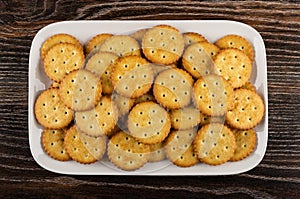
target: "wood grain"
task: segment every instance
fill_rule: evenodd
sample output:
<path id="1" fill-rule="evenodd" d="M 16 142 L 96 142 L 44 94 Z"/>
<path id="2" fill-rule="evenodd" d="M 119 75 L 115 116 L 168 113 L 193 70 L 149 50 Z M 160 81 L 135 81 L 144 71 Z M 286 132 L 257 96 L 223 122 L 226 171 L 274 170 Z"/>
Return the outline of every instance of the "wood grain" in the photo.
<path id="1" fill-rule="evenodd" d="M 300 116 L 299 112 L 300 98 L 300 7 L 299 1 L 187 1 L 112 1 L 108 0 L 101 3 L 90 0 L 71 1 L 67 0 L 55 1 L 41 1 L 1 0 L 0 5 L 0 154 L 0 196 L 17 197 L 79 197 L 84 197 L 88 195 L 92 197 L 119 197 L 130 196 L 134 198 L 146 197 L 157 198 L 177 197 L 202 198 L 214 197 L 230 198 L 297 198 L 300 194 Z M 64 20 L 133 20 L 136 19 L 186 19 L 190 20 L 209 19 L 221 19 L 236 20 L 247 24 L 259 31 L 265 42 L 267 53 L 269 101 L 269 138 L 267 152 L 262 162 L 254 169 L 248 172 L 233 176 L 201 177 L 143 177 L 97 176 L 77 176 L 61 175 L 49 172 L 38 166 L 33 159 L 30 153 L 28 138 L 28 61 L 31 42 L 38 30 L 51 23 Z"/>

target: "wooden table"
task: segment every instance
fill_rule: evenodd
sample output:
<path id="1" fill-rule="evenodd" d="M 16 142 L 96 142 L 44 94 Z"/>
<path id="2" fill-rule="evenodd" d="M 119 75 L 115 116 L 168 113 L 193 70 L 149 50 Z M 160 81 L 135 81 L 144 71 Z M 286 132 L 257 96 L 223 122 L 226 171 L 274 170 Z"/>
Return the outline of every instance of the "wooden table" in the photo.
<path id="1" fill-rule="evenodd" d="M 300 116 L 299 112 L 300 96 L 300 1 L 245 1 L 241 2 L 227 1 L 203 2 L 191 1 L 105 1 L 99 4 L 92 0 L 63 1 L 41 1 L 1 0 L 0 5 L 0 149 L 0 196 L 17 197 L 65 197 L 69 196 L 78 197 L 117 197 L 130 196 L 134 198 L 146 197 L 157 198 L 177 197 L 200 198 L 216 197 L 251 198 L 297 198 L 300 194 Z M 31 155 L 28 140 L 28 61 L 31 42 L 37 32 L 46 25 L 54 22 L 66 20 L 105 20 L 158 19 L 226 19 L 239 21 L 254 27 L 262 36 L 266 45 L 268 73 L 269 107 L 269 138 L 267 151 L 263 160 L 257 167 L 250 171 L 238 175 L 209 177 L 196 176 L 190 177 L 145 177 L 115 176 L 76 176 L 56 174 L 43 169 L 35 162 Z"/>

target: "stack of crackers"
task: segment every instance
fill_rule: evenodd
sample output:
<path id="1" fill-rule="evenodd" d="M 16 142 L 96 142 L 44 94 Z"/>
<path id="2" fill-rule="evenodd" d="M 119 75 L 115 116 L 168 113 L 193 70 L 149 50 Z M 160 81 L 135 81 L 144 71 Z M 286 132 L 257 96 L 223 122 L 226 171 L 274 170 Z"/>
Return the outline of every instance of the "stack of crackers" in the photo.
<path id="1" fill-rule="evenodd" d="M 47 39 L 41 47 L 41 56 L 45 73 L 54 82 L 36 98 L 34 110 L 37 121 L 45 128 L 41 137 L 43 149 L 51 157 L 60 161 L 74 160 L 83 164 L 90 164 L 101 160 L 105 155 L 118 168 L 128 171 L 136 170 L 149 162 L 156 162 L 167 159 L 175 165 L 182 167 L 188 167 L 198 164 L 220 165 L 228 161 L 239 161 L 250 155 L 255 149 L 257 141 L 255 128 L 261 121 L 264 114 L 264 104 L 262 98 L 257 94 L 256 89 L 249 81 L 254 60 L 254 50 L 250 42 L 238 35 L 226 35 L 213 43 L 208 41 L 205 36 L 195 32 L 181 33 L 177 28 L 164 24 L 136 31 L 130 35 L 114 35 L 110 33 L 97 34 L 83 46 L 74 36 L 67 34 L 56 34 Z"/>

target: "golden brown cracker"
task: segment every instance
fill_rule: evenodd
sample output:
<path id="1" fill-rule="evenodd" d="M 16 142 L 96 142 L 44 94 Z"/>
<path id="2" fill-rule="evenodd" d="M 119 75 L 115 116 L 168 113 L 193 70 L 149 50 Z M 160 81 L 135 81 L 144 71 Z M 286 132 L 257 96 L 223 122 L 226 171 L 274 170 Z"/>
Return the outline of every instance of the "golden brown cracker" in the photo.
<path id="1" fill-rule="evenodd" d="M 232 109 L 227 111 L 226 118 L 226 122 L 231 126 L 238 129 L 249 129 L 254 127 L 259 124 L 262 119 L 264 115 L 264 103 L 261 97 L 255 92 L 251 91 L 247 89 L 238 89 L 234 91 L 235 101 L 235 107 Z"/>
<path id="2" fill-rule="evenodd" d="M 257 140 L 256 132 L 252 129 L 246 130 L 242 130 L 232 129 L 233 134 L 234 133 L 237 146 L 237 147 L 235 150 L 233 157 L 231 157 L 230 161 L 239 161 L 245 158 L 251 154 L 254 150 L 256 146 Z"/>
<path id="3" fill-rule="evenodd" d="M 149 29 L 145 34 L 142 41 L 142 48 L 143 52 L 147 59 L 154 63 L 161 64 L 170 64 L 174 63 L 179 60 L 182 54 L 184 47 L 184 41 L 182 36 L 178 29 L 168 25 L 159 25 Z"/>
<path id="4" fill-rule="evenodd" d="M 127 171 L 131 171 L 139 169 L 147 163 L 149 158 L 150 149 L 149 145 L 146 145 L 139 142 L 134 139 L 133 137 L 122 131 L 120 131 L 112 136 L 108 143 L 107 154 L 109 159 L 113 164 L 119 168 Z"/>
<path id="5" fill-rule="evenodd" d="M 65 43 L 60 43 L 62 44 L 57 44 L 50 48 L 44 58 L 43 63 L 46 74 L 50 79 L 54 81 L 59 82 L 68 74 L 72 71 L 79 69 L 83 67 L 85 57 L 83 52 L 82 49 L 73 44 Z"/>
<path id="6" fill-rule="evenodd" d="M 44 127 L 51 129 L 60 129 L 65 127 L 69 125 L 71 122 L 73 118 L 73 113 L 71 109 L 64 105 L 59 95 L 59 90 L 56 88 L 51 88 L 44 91 L 40 94 L 36 100 L 35 104 L 34 109 L 35 116 L 38 122 Z"/>
<path id="7" fill-rule="evenodd" d="M 170 118 L 166 110 L 158 104 L 154 102 L 143 102 L 133 107 L 129 114 L 128 121 L 128 129 L 130 133 L 134 138 L 143 143 L 148 144 L 154 144 L 163 141 L 167 136 L 170 131 L 171 125 Z"/>
<path id="8" fill-rule="evenodd" d="M 170 109 L 182 108 L 190 104 L 192 92 L 193 80 L 191 76 L 188 73 L 181 69 L 175 68 L 177 69 L 170 69 L 162 72 L 156 77 L 153 88 L 153 93 L 157 101 L 163 106 Z"/>
<path id="9" fill-rule="evenodd" d="M 91 109 L 98 103 L 101 97 L 102 93 L 102 88 L 100 80 L 96 75 L 89 71 L 83 69 L 81 70 L 77 70 L 70 73 L 62 80 L 59 90 L 59 94 L 61 99 L 65 105 L 72 109 L 76 111 L 83 111 Z"/>
<path id="10" fill-rule="evenodd" d="M 203 126 L 201 128 L 198 132 L 194 140 L 194 150 L 200 160 L 205 163 L 211 165 L 217 165 L 222 164 L 228 161 L 233 155 L 236 148 L 236 144 L 234 135 L 230 129 L 222 124 L 215 123 L 211 123 Z"/>
<path id="11" fill-rule="evenodd" d="M 252 65 L 250 60 L 247 55 L 246 55 L 241 51 L 237 49 L 226 49 L 222 50 L 215 56 L 214 61 L 215 65 L 214 66 L 214 72 L 219 75 L 223 76 L 226 80 L 230 82 L 233 88 L 238 88 L 242 86 L 247 82 L 249 81 L 251 75 L 252 69 Z"/>
<path id="12" fill-rule="evenodd" d="M 137 56 L 127 56 L 119 59 L 114 65 L 113 70 L 111 76 L 112 82 L 114 86 L 115 91 L 124 96 L 130 98 L 136 98 L 141 96 L 149 91 L 152 85 L 153 81 L 153 74 L 152 69 L 150 65 L 147 60 L 141 57 Z"/>
<path id="13" fill-rule="evenodd" d="M 60 161 L 66 161 L 71 159 L 67 152 L 66 152 L 64 144 L 65 130 L 63 129 L 56 129 L 58 130 L 52 129 L 44 129 L 42 133 L 42 135 L 41 139 L 43 148 L 48 155 L 53 158 Z"/>
<path id="14" fill-rule="evenodd" d="M 196 107 L 203 113 L 209 116 L 220 116 L 225 114 L 227 110 L 232 109 L 234 100 L 233 88 L 223 77 L 215 75 L 208 75 L 198 79 L 194 85 L 193 90 L 193 101 Z"/>
<path id="15" fill-rule="evenodd" d="M 182 167 L 189 167 L 194 165 L 198 163 L 199 161 L 195 153 L 194 152 L 193 145 L 193 141 L 197 132 L 198 131 L 194 128 L 191 129 L 175 131 L 172 131 L 168 137 L 165 142 L 165 152 L 168 159 L 176 165 Z"/>
<path id="16" fill-rule="evenodd" d="M 64 138 L 65 142 L 65 147 L 68 153 L 72 159 L 80 163 L 84 164 L 88 164 L 93 163 L 101 159 L 103 156 L 105 152 L 106 148 L 106 138 L 105 136 L 93 137 L 87 135 L 79 131 L 79 130 L 75 125 L 68 129 Z"/>
<path id="17" fill-rule="evenodd" d="M 118 112 L 116 107 L 110 97 L 111 96 L 103 96 L 99 102 L 97 103 L 96 107 L 90 110 L 77 112 L 75 114 L 75 122 L 77 127 L 83 132 L 91 136 L 101 136 L 106 135 L 114 128 L 117 123 L 118 117 Z"/>

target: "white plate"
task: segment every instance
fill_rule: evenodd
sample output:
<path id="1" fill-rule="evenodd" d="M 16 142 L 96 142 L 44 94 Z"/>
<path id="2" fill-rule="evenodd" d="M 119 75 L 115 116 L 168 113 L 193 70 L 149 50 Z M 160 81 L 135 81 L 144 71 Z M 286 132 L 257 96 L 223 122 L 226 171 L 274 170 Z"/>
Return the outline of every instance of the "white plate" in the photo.
<path id="1" fill-rule="evenodd" d="M 235 174 L 247 171 L 258 165 L 262 159 L 266 151 L 268 135 L 268 110 L 267 77 L 266 54 L 264 43 L 259 33 L 251 27 L 245 24 L 238 22 L 222 20 L 204 20 L 198 21 L 194 20 L 186 21 L 159 21 L 68 21 L 51 24 L 43 28 L 38 32 L 33 40 L 30 52 L 29 63 L 29 104 L 28 108 L 29 116 L 29 140 L 31 152 L 35 160 L 39 165 L 48 170 L 59 173 L 83 175 L 226 175 Z M 214 42 L 219 38 L 228 34 L 237 34 L 243 36 L 253 44 L 255 51 L 255 61 L 251 77 L 251 81 L 256 87 L 258 92 L 263 99 L 265 104 L 265 115 L 261 123 L 256 127 L 258 142 L 256 149 L 250 156 L 243 160 L 238 162 L 230 162 L 217 166 L 212 166 L 201 164 L 187 168 L 182 168 L 175 166 L 166 160 L 156 163 L 148 163 L 143 167 L 135 171 L 128 172 L 120 170 L 115 167 L 106 159 L 93 164 L 87 165 L 80 164 L 74 161 L 63 162 L 57 161 L 49 157 L 43 150 L 40 139 L 43 128 L 36 122 L 34 114 L 34 105 L 37 95 L 43 90 L 49 86 L 50 81 L 46 76 L 40 58 L 40 47 L 45 40 L 52 35 L 58 33 L 68 33 L 78 38 L 81 43 L 84 44 L 95 35 L 101 33 L 127 34 L 139 29 L 152 27 L 159 24 L 167 24 L 176 27 L 182 32 L 197 32 L 205 36 L 210 42 Z"/>

